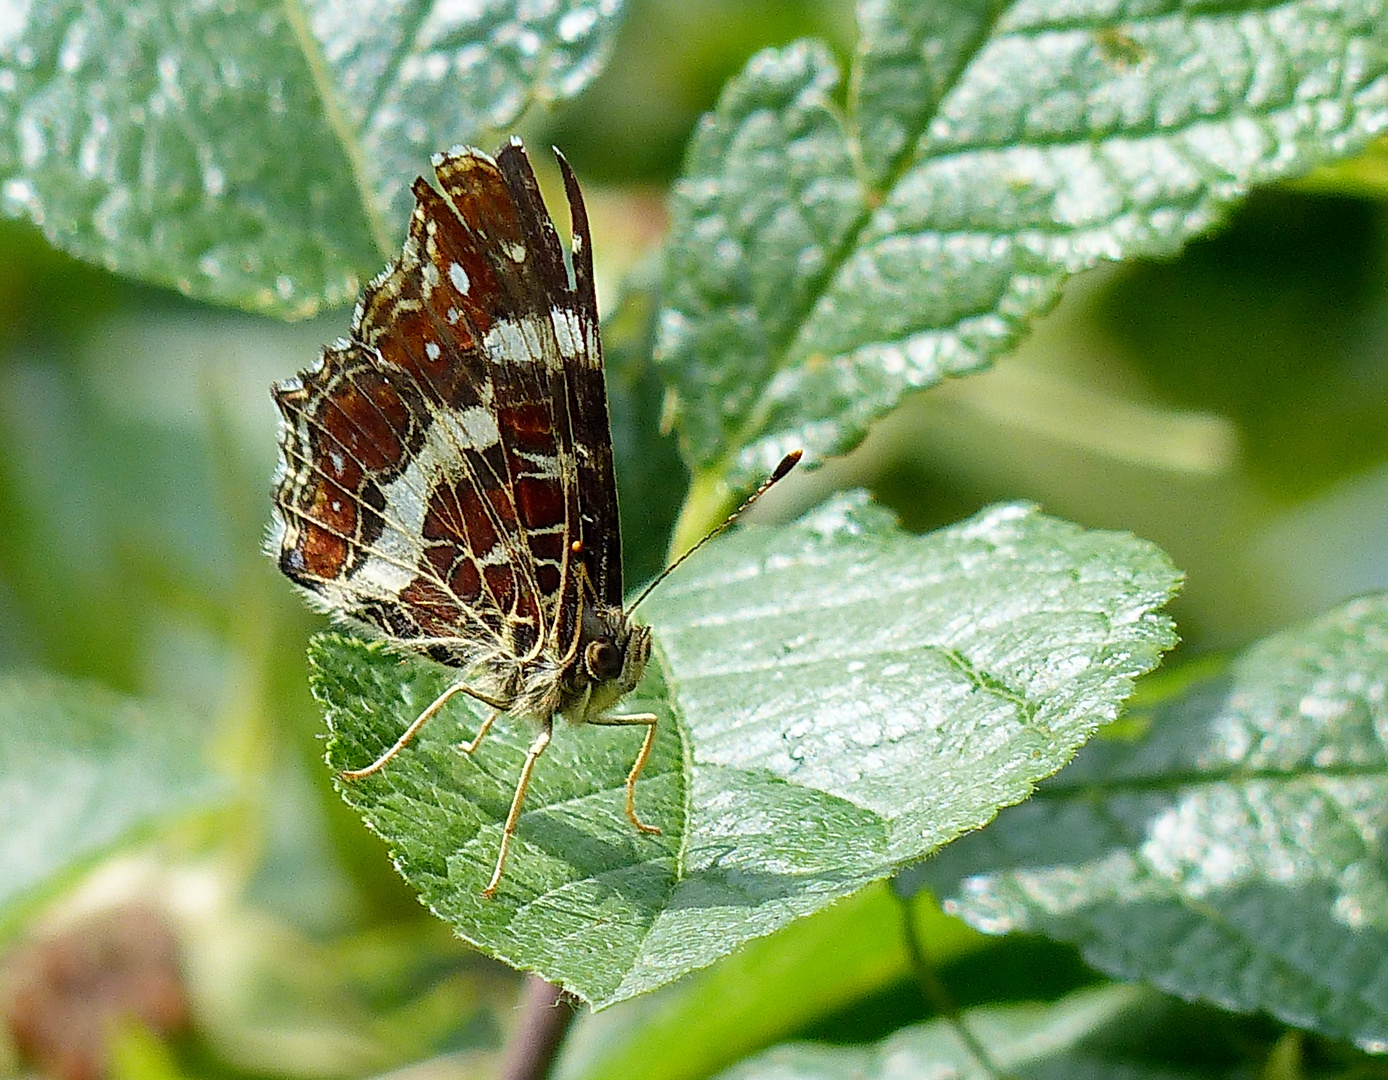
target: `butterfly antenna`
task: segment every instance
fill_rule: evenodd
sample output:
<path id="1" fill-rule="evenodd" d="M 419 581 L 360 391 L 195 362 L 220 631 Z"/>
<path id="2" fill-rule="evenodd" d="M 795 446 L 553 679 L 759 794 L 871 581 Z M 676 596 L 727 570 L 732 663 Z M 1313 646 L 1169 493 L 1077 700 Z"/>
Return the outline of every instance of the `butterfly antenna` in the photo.
<path id="1" fill-rule="evenodd" d="M 671 563 L 655 578 L 650 582 L 626 611 L 628 616 L 645 600 L 652 591 L 686 560 L 710 541 L 725 531 L 767 491 L 792 471 L 802 458 L 804 451 L 797 449 L 787 454 L 763 483 L 753 492 L 720 524 L 707 533 L 696 543 Z"/>

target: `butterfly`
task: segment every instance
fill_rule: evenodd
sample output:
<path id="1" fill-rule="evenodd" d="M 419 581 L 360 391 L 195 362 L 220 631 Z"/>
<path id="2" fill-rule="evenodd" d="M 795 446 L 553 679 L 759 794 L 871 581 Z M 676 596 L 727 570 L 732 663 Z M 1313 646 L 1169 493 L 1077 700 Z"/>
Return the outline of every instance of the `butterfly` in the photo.
<path id="1" fill-rule="evenodd" d="M 282 418 L 269 550 L 283 572 L 329 615 L 373 630 L 404 651 L 421 654 L 459 671 L 458 676 L 373 763 L 339 775 L 350 782 L 378 772 L 457 694 L 468 695 L 492 709 L 473 739 L 458 748 L 472 755 L 500 714 L 531 719 L 538 725 L 517 781 L 486 898 L 497 892 L 535 764 L 550 743 L 556 716 L 578 724 L 644 726 L 647 732 L 625 784 L 625 815 L 638 832 L 660 833 L 636 813 L 636 783 L 656 741 L 656 715 L 610 711 L 639 682 L 650 658 L 651 629 L 632 620 L 632 610 L 680 559 L 657 578 L 629 608 L 624 605 L 620 528 L 588 218 L 575 174 L 556 150 L 570 212 L 572 275 L 523 145 L 514 137 L 494 157 L 467 146 L 433 157 L 438 190 L 420 177 L 412 188 L 416 201 L 402 253 L 362 291 L 348 337 L 325 347 L 316 366 L 272 388 Z M 749 500 L 686 555 L 717 534 L 799 460 L 791 453 Z"/>

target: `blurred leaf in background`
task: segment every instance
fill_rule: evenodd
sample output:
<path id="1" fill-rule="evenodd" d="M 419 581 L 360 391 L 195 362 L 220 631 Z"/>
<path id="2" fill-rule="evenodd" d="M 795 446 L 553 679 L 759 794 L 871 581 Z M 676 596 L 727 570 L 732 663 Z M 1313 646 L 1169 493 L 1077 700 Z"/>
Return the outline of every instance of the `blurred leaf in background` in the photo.
<path id="1" fill-rule="evenodd" d="M 0 194 L 5 212 L 34 221 L 57 245 L 125 275 L 124 280 L 55 255 L 28 225 L 0 230 L 0 515 L 0 647 L 9 663 L 96 681 L 192 719 L 188 758 L 222 780 L 217 829 L 151 848 L 157 858 L 205 865 L 204 887 L 190 891 L 144 873 L 142 888 L 174 911 L 203 1054 L 218 1067 L 276 1073 L 360 1072 L 439 1053 L 484 1051 L 501 1040 L 511 978 L 452 943 L 392 873 L 382 851 L 327 786 L 304 669 L 304 640 L 315 622 L 261 554 L 275 444 L 268 384 L 305 365 L 345 327 L 345 312 L 293 327 L 203 306 L 129 280 L 174 287 L 203 300 L 295 317 L 348 302 L 396 245 L 409 181 L 443 145 L 499 138 L 532 103 L 576 93 L 602 65 L 621 9 L 615 2 L 535 11 L 503 3 L 467 14 L 445 6 L 366 19 L 331 7 L 182 9 L 142 4 L 44 5 L 0 14 Z M 61 778 L 63 732 L 44 718 L 61 704 L 13 697 L 13 728 L 33 749 L 8 756 L 2 782 L 15 787 L 7 842 L 35 846 L 42 835 L 21 793 L 57 813 L 71 794 L 73 844 L 39 844 L 61 884 L 109 847 L 165 833 L 176 817 L 154 798 L 181 776 L 95 691 L 83 707 L 114 730 L 73 762 L 82 778 L 152 812 L 125 821 Z M 39 895 L 16 876 L 18 914 Z M 119 892 L 98 874 L 96 891 L 110 903 Z M 682 484 L 676 469 L 668 496 L 675 507 Z"/>

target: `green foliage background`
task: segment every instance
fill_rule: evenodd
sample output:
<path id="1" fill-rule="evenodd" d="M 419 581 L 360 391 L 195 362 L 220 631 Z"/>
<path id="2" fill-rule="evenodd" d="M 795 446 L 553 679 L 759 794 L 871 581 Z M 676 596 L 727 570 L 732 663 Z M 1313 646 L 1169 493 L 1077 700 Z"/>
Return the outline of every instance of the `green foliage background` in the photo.
<path id="1" fill-rule="evenodd" d="M 1124 717 L 1035 797 L 916 871 L 854 891 L 1023 796 L 1118 706 L 1127 684 L 1092 692 L 1071 743 L 1046 746 L 1014 791 L 981 790 L 974 812 L 910 823 L 919 845 L 884 841 L 853 885 L 763 923 L 759 938 L 667 964 L 680 980 L 579 1020 L 556 1071 L 562 1077 L 885 1076 L 893 1059 L 984 1076 L 951 1039 L 901 926 L 911 925 L 1002 1068 L 1031 1076 L 1379 1075 L 1388 1033 L 1382 857 L 1385 652 L 1381 600 L 1345 601 L 1388 587 L 1388 262 L 1384 223 L 1385 15 L 1373 4 L 1158 5 L 1049 24 L 1043 5 L 632 1 L 511 16 L 511 4 L 463 26 L 441 5 L 365 27 L 323 5 L 50 4 L 0 22 L 0 581 L 0 746 L 1 924 L 12 947 L 87 904 L 159 900 L 177 931 L 196 1017 L 191 1034 L 169 1045 L 127 1034 L 113 1070 L 132 1075 L 359 1076 L 431 1059 L 487 1076 L 512 1024 L 518 975 L 468 949 L 421 905 L 323 768 L 323 713 L 309 695 L 306 643 L 321 627 L 260 553 L 275 448 L 268 384 L 301 368 L 348 324 L 348 300 L 398 243 L 405 186 L 438 147 L 520 131 L 533 149 L 559 144 L 582 176 L 594 221 L 630 577 L 638 581 L 721 514 L 790 442 L 833 456 L 768 495 L 758 519 L 783 524 L 860 486 L 916 533 L 941 528 L 1002 500 L 1027 500 L 1080 527 L 1130 532 L 1162 548 L 1188 580 L 1172 607 L 1182 644 Z M 709 715 L 745 700 L 689 661 L 716 647 L 675 592 L 666 608 L 676 706 Z M 777 556 L 778 532 L 751 529 L 688 582 Z M 1134 543 L 1124 557 L 1156 576 L 1150 608 L 1172 583 L 1164 561 Z M 1236 865 L 1219 883 L 1200 878 L 1214 851 Z M 868 534 L 912 544 L 878 511 Z M 901 548 L 901 567 L 924 560 L 935 538 Z M 919 783 L 933 793 L 945 782 L 922 756 Z M 902 130 L 930 142 L 918 166 Z M 924 677 L 901 691 L 931 701 Z M 883 626 L 902 605 L 880 597 Z"/>

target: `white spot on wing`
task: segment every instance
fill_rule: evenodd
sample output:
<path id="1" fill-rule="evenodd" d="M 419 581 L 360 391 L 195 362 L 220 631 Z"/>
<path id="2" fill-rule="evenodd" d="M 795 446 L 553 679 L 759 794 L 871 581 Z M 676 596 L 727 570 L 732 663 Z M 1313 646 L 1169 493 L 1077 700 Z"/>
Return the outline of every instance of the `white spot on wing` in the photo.
<path id="1" fill-rule="evenodd" d="M 537 359 L 542 360 L 546 353 L 544 346 L 544 339 L 550 335 L 547 329 L 543 338 L 541 334 L 542 324 L 537 318 L 527 317 L 520 320 L 519 324 L 529 353 Z"/>
<path id="2" fill-rule="evenodd" d="M 517 242 L 513 242 L 505 245 L 506 253 L 512 261 L 518 264 L 523 263 L 527 256 L 527 249 L 521 244 Z"/>
<path id="3" fill-rule="evenodd" d="M 455 289 L 462 295 L 467 295 L 470 287 L 470 280 L 464 268 L 456 261 L 449 264 L 449 278 Z"/>
<path id="4" fill-rule="evenodd" d="M 496 322 L 483 340 L 484 347 L 491 354 L 509 363 L 523 363 L 544 362 L 546 352 L 542 341 L 551 336 L 552 330 L 535 316 L 527 316 L 520 319 L 509 319 Z"/>
<path id="5" fill-rule="evenodd" d="M 441 354 L 440 346 L 436 342 L 431 341 L 426 342 L 425 349 L 426 354 L 430 360 L 438 360 Z"/>
<path id="6" fill-rule="evenodd" d="M 600 348 L 598 340 L 598 328 L 596 322 L 590 322 L 586 328 L 585 336 L 587 347 L 587 355 L 590 365 L 597 366 L 600 355 Z"/>
<path id="7" fill-rule="evenodd" d="M 575 359 L 580 355 L 579 341 L 582 336 L 575 313 L 571 311 L 554 308 L 550 314 L 560 354 L 566 358 Z"/>
<path id="8" fill-rule="evenodd" d="M 445 412 L 441 418 L 450 435 L 462 448 L 483 450 L 500 441 L 500 434 L 492 411 L 482 407 L 473 407 L 459 412 Z M 431 430 L 440 425 L 440 420 L 436 420 Z"/>
<path id="9" fill-rule="evenodd" d="M 513 453 L 532 468 L 521 472 L 519 476 L 541 479 L 559 479 L 561 475 L 557 456 L 517 449 L 513 449 Z"/>
<path id="10" fill-rule="evenodd" d="M 496 323 L 484 338 L 484 346 L 488 352 L 508 362 L 526 362 L 533 359 L 526 354 L 525 343 L 518 322 L 511 320 L 503 320 Z"/>
<path id="11" fill-rule="evenodd" d="M 486 552 L 475 552 L 476 560 L 479 567 L 483 567 L 506 564 L 511 560 L 505 544 L 498 542 Z"/>
<path id="12" fill-rule="evenodd" d="M 373 554 L 363 561 L 349 579 L 353 591 L 357 594 L 379 599 L 395 599 L 417 576 L 411 568 L 381 555 Z M 338 606 L 346 608 L 353 605 L 344 599 Z M 374 547 L 382 550 L 383 546 L 379 541 Z M 408 552 L 399 552 L 404 556 L 408 557 Z M 393 537 L 399 540 L 399 533 Z"/>

